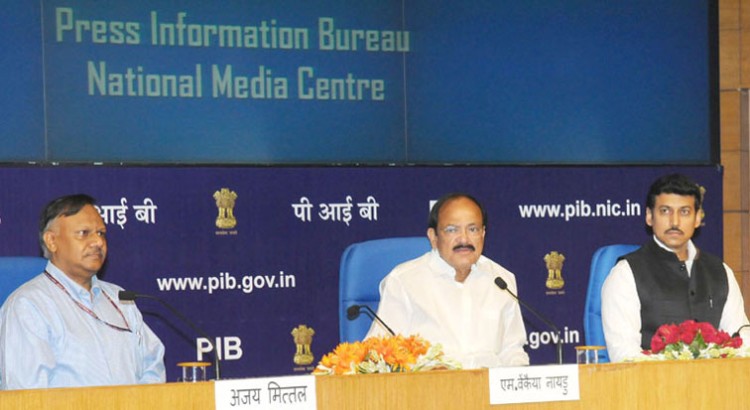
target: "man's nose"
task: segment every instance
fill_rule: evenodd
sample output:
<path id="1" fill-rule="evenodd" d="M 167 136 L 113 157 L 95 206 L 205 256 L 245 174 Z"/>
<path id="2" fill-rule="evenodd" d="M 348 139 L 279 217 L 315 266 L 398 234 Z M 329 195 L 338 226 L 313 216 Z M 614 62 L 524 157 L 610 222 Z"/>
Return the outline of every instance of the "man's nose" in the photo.
<path id="1" fill-rule="evenodd" d="M 106 241 L 105 237 L 100 235 L 94 235 L 93 234 L 92 239 L 90 242 L 91 245 L 101 247 Z"/>
<path id="2" fill-rule="evenodd" d="M 679 226 L 680 218 L 679 213 L 676 212 L 670 215 L 670 223 L 671 227 L 677 227 Z"/>

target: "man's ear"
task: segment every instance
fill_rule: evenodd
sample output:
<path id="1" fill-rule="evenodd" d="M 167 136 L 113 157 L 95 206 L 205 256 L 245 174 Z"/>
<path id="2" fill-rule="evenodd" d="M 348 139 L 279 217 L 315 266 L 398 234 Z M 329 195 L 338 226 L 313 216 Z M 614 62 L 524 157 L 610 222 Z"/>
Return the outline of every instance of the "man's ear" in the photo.
<path id="1" fill-rule="evenodd" d="M 696 213 L 696 217 L 695 221 L 694 228 L 698 228 L 701 226 L 704 212 L 702 211 L 702 207 L 701 209 L 698 209 Z"/>
<path id="2" fill-rule="evenodd" d="M 646 207 L 646 212 L 645 221 L 647 226 L 652 227 L 653 225 L 653 214 L 651 208 Z"/>
<path id="3" fill-rule="evenodd" d="M 56 252 L 57 248 L 56 238 L 56 234 L 50 230 L 46 230 L 48 231 L 45 231 L 42 237 L 45 244 L 48 250 L 52 253 Z"/>
<path id="4" fill-rule="evenodd" d="M 437 236 L 434 228 L 428 228 L 427 232 L 427 236 L 433 249 L 436 249 Z"/>

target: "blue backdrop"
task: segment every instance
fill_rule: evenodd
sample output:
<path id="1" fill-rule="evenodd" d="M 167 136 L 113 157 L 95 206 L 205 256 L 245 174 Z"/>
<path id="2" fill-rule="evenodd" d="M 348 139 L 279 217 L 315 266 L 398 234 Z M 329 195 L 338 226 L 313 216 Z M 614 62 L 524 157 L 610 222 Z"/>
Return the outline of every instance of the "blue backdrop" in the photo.
<path id="1" fill-rule="evenodd" d="M 353 242 L 393 236 L 416 236 L 426 234 L 429 202 L 451 191 L 464 191 L 475 195 L 485 205 L 490 216 L 484 253 L 516 274 L 520 297 L 552 320 L 563 331 L 566 362 L 574 362 L 573 346 L 583 344 L 582 313 L 591 256 L 599 246 L 615 243 L 642 243 L 646 241 L 643 204 L 648 185 L 660 175 L 677 170 L 688 174 L 706 187 L 706 219 L 697 244 L 706 250 L 722 255 L 722 172 L 714 167 L 245 167 L 8 167 L 0 169 L 0 255 L 38 255 L 37 220 L 41 208 L 55 196 L 82 191 L 97 197 L 108 228 L 109 254 L 103 278 L 136 292 L 155 295 L 172 304 L 218 340 L 223 352 L 223 377 L 243 377 L 305 373 L 338 343 L 338 264 L 343 250 Z M 138 301 L 147 321 L 166 344 L 169 381 L 177 379 L 176 362 L 212 358 L 202 354 L 198 335 L 153 300 Z M 547 328 L 526 313 L 531 364 L 554 363 L 556 353 Z M 290 331 L 302 323 L 316 330 L 312 346 L 316 362 L 307 367 L 294 364 L 295 345 Z M 562 271 L 563 289 L 547 289 L 544 256 L 554 250 L 566 256 Z M 224 189 L 237 195 L 232 211 L 237 225 L 217 227 L 219 212 L 214 195 Z M 295 211 L 295 205 L 310 203 L 309 214 Z M 361 204 L 377 204 L 366 219 Z M 343 211 L 331 216 L 325 210 L 333 206 Z"/>

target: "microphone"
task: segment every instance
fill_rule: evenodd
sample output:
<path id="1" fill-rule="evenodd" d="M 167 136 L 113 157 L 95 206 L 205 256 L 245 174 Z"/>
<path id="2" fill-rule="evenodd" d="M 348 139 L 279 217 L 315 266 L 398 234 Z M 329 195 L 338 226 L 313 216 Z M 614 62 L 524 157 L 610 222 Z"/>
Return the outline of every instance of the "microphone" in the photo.
<path id="1" fill-rule="evenodd" d="M 395 336 L 395 332 L 371 309 L 368 305 L 351 305 L 347 310 L 347 317 L 349 320 L 353 320 L 359 317 L 361 313 L 361 309 L 365 309 L 370 314 L 370 318 L 378 322 L 393 336 Z"/>
<path id="2" fill-rule="evenodd" d="M 732 334 L 731 337 L 736 337 L 740 335 L 740 331 L 744 328 L 746 327 L 750 327 L 750 324 L 746 324 L 741 326 L 737 329 L 737 331 Z"/>
<path id="3" fill-rule="evenodd" d="M 214 352 L 214 360 L 216 380 L 220 380 L 220 366 L 219 353 L 212 338 L 207 335 L 204 331 L 168 303 L 160 298 L 151 295 L 141 294 L 131 291 L 123 290 L 118 293 L 119 300 L 124 301 L 134 301 L 138 298 L 146 298 L 155 300 L 159 302 L 200 335 L 208 340 Z"/>
<path id="4" fill-rule="evenodd" d="M 508 288 L 508 285 L 505 280 L 498 276 L 495 278 L 494 282 L 500 289 L 508 292 L 518 303 L 524 307 L 540 320 L 553 330 L 556 332 L 557 364 L 563 364 L 562 343 L 560 330 L 550 321 L 543 316 L 520 299 Z"/>

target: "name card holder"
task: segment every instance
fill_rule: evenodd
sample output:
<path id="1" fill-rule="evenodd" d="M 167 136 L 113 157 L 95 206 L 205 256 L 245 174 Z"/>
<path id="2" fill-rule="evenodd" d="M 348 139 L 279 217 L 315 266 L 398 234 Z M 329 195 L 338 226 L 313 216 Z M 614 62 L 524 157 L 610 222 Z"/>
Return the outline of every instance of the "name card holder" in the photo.
<path id="1" fill-rule="evenodd" d="M 262 378 L 223 380 L 215 382 L 215 410 L 244 409 L 242 408 L 263 409 L 296 410 L 315 410 L 317 406 L 315 377 L 310 375 L 302 376 L 286 376 Z"/>
<path id="2" fill-rule="evenodd" d="M 490 405 L 561 401 L 574 401 L 580 399 L 579 378 L 579 368 L 577 364 L 569 364 L 567 365 L 555 365 L 493 368 L 489 370 L 489 381 Z"/>

